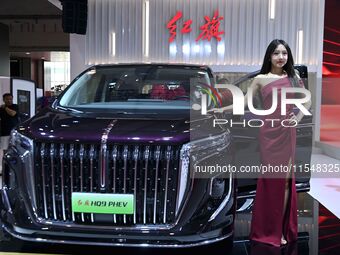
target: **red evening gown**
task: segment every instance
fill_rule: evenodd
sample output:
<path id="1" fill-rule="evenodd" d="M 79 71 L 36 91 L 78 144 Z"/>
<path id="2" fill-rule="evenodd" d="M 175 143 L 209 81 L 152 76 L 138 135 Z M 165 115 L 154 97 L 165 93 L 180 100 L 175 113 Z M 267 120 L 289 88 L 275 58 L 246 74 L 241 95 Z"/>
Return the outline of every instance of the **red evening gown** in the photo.
<path id="1" fill-rule="evenodd" d="M 259 178 L 257 184 L 256 196 L 252 216 L 250 239 L 256 241 L 269 244 L 280 247 L 281 243 L 282 232 L 288 243 L 297 240 L 297 198 L 294 174 L 292 171 L 290 186 L 290 194 L 288 199 L 287 208 L 285 215 L 283 213 L 285 190 L 285 174 L 280 176 L 280 178 Z M 290 161 L 294 164 L 296 140 L 296 131 L 295 127 L 283 127 L 280 121 L 275 122 L 272 128 L 272 122 L 264 121 L 264 125 L 260 129 L 259 135 L 260 153 L 262 165 L 281 166 L 279 165 L 288 166 Z M 274 81 L 263 87 L 261 92 L 263 105 L 264 109 L 269 109 L 272 104 L 272 94 L 273 88 L 278 88 L 278 105 L 275 112 L 264 118 L 269 119 L 288 119 L 292 108 L 291 104 L 287 106 L 287 116 L 281 116 L 281 88 L 287 87 L 291 87 L 290 79 L 286 77 Z"/>

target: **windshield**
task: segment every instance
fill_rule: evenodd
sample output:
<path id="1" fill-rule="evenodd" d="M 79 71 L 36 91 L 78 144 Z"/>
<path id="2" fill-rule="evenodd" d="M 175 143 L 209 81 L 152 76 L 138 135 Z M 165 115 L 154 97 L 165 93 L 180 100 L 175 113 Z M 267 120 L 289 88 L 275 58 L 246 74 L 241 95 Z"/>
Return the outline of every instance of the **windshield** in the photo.
<path id="1" fill-rule="evenodd" d="M 206 70 L 199 67 L 173 66 L 149 65 L 135 66 L 118 66 L 102 67 L 91 69 L 82 75 L 64 94 L 60 100 L 59 106 L 73 108 L 81 110 L 98 109 L 106 109 L 130 111 L 133 110 L 185 110 L 190 109 L 190 96 L 192 93 L 193 83 L 200 83 L 210 85 L 210 77 Z"/>

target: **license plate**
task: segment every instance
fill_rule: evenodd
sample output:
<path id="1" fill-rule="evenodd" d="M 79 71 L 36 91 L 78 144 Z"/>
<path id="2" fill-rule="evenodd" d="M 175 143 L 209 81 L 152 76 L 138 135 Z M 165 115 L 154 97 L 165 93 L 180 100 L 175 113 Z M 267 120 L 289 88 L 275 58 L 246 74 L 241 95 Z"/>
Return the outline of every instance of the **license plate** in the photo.
<path id="1" fill-rule="evenodd" d="M 94 193 L 72 192 L 72 212 L 85 213 L 113 214 L 133 214 L 134 210 L 134 194 L 106 194 Z"/>

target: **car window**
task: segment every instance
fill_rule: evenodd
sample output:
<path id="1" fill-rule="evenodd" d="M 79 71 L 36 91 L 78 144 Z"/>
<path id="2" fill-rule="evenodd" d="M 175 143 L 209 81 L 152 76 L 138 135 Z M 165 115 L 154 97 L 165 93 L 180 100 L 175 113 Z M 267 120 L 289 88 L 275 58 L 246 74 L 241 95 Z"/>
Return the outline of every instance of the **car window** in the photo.
<path id="1" fill-rule="evenodd" d="M 91 69 L 85 73 L 77 80 L 73 84 L 64 94 L 60 100 L 60 105 L 64 107 L 81 108 L 91 108 L 122 109 L 130 110 L 134 108 L 147 109 L 190 109 L 190 94 L 193 88 L 193 81 L 197 84 L 201 83 L 207 85 L 211 84 L 210 80 L 211 76 L 208 72 L 197 67 L 166 66 L 142 65 L 140 66 L 106 67 L 95 69 Z"/>

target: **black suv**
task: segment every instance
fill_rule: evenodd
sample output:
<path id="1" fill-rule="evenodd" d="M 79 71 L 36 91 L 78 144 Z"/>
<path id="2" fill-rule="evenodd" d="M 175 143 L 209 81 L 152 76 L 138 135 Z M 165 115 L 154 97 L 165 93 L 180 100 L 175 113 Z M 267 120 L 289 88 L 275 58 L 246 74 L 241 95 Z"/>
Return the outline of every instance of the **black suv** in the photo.
<path id="1" fill-rule="evenodd" d="M 192 109 L 192 104 L 200 101 L 199 94 L 207 88 L 214 90 L 214 81 L 212 71 L 207 66 L 156 64 L 132 64 L 128 65 L 101 65 L 92 67 L 80 74 L 49 108 L 44 109 L 32 118 L 24 122 L 12 132 L 10 144 L 3 162 L 3 187 L 1 191 L 1 220 L 3 229 L 14 237 L 27 241 L 84 244 L 173 247 L 201 245 L 225 239 L 232 240 L 237 199 L 254 195 L 256 179 L 241 179 L 236 182 L 233 173 L 214 175 L 209 178 L 194 178 L 190 170 L 198 162 L 210 161 L 236 165 L 245 163 L 254 164 L 258 159 L 257 128 L 231 128 L 219 126 L 212 132 L 208 129 L 203 132 L 194 132 L 217 117 L 212 114 L 203 115 Z M 312 135 L 312 119 L 306 116 L 297 128 L 297 164 L 310 163 Z M 297 178 L 298 190 L 309 190 L 308 174 Z M 242 88 L 257 73 L 253 73 L 235 83 Z M 307 78 L 306 67 L 299 67 L 301 77 Z M 191 86 L 191 79 L 198 79 L 200 86 Z"/>

